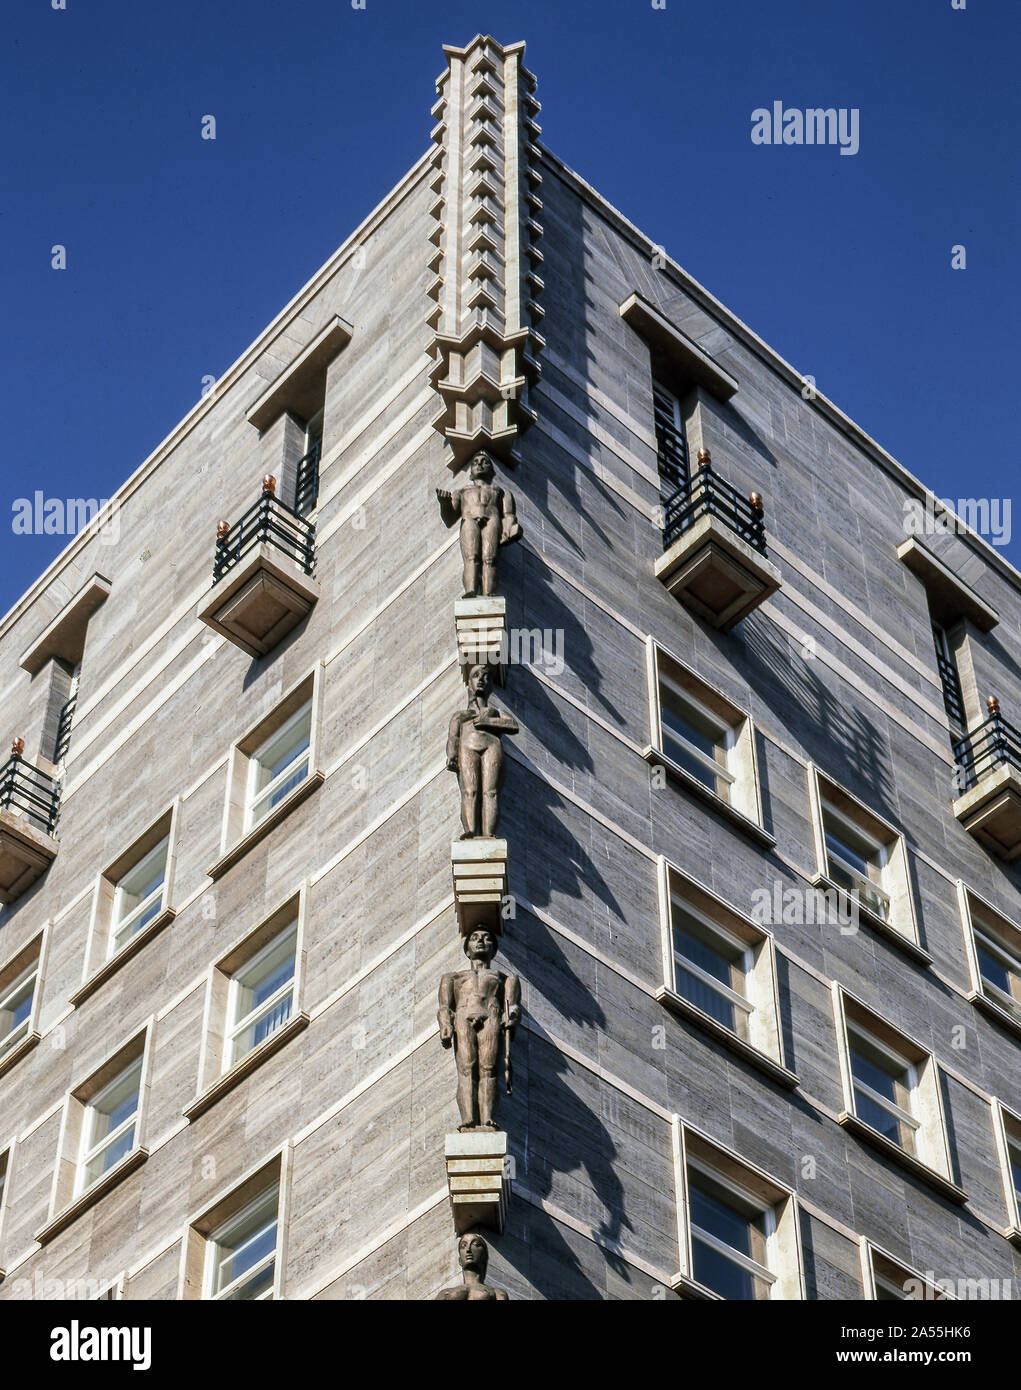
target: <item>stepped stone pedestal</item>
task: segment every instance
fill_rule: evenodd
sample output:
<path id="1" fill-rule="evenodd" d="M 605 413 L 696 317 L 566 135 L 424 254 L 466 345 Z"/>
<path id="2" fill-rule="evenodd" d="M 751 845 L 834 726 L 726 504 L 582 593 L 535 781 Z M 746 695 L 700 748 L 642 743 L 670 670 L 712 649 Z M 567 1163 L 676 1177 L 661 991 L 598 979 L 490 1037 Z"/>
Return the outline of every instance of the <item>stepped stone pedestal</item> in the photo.
<path id="1" fill-rule="evenodd" d="M 498 936 L 502 929 L 501 905 L 508 892 L 507 881 L 508 846 L 506 839 L 476 838 L 452 842 L 451 859 L 456 914 L 460 933 L 465 937 L 478 927 L 485 927 Z"/>
<path id="2" fill-rule="evenodd" d="M 463 681 L 467 682 L 469 671 L 475 665 L 486 665 L 494 681 L 501 685 L 505 684 L 508 654 L 506 622 L 506 600 L 501 597 L 477 597 L 457 599 L 454 606 L 458 656 Z"/>
<path id="3" fill-rule="evenodd" d="M 449 1199 L 455 1229 L 458 1235 L 483 1225 L 499 1232 L 503 1230 L 510 1191 L 507 1160 L 507 1135 L 502 1130 L 448 1134 L 445 1139 L 445 1156 Z"/>

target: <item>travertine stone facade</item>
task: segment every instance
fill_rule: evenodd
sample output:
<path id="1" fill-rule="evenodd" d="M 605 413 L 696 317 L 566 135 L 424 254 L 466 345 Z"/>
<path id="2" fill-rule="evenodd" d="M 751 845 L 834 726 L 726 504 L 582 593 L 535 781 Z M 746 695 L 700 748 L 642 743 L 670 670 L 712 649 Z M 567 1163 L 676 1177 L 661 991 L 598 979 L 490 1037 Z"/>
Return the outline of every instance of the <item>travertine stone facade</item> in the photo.
<path id="1" fill-rule="evenodd" d="M 490 1238 L 489 1280 L 515 1300 L 683 1297 L 686 1254 L 678 1156 L 707 1139 L 798 1197 L 782 1218 L 782 1241 L 800 1261 L 778 1287 L 823 1300 L 863 1297 L 862 1239 L 935 1278 L 1021 1279 L 998 1140 L 999 1104 L 1021 1113 L 1017 1028 L 975 1005 L 958 882 L 1014 924 L 1021 920 L 1020 880 L 954 819 L 953 764 L 924 587 L 898 557 L 905 503 L 924 488 L 824 398 L 804 400 L 798 374 L 539 142 L 520 48 L 482 39 L 447 53 L 435 145 L 121 489 L 118 532 L 82 534 L 0 623 L 0 708 L 31 759 L 47 758 L 54 670 L 26 671 L 20 657 L 96 573 L 110 580 L 109 596 L 90 617 L 63 785 L 58 856 L 49 871 L 0 916 L 0 972 L 42 946 L 31 1044 L 0 1074 L 1 1300 L 118 1283 L 127 1300 L 193 1297 L 206 1214 L 279 1155 L 280 1224 L 275 1291 L 284 1298 L 427 1298 L 458 1282 L 443 1138 L 457 1126 L 450 1062 L 437 1043 L 436 981 L 463 965 L 450 879 L 458 800 L 443 757 L 448 714 L 465 701 L 452 611 L 462 575 L 456 535 L 438 521 L 433 492 L 478 443 L 521 462 L 512 478 L 525 539 L 500 557 L 508 628 L 548 630 L 562 661 L 512 666 L 499 701 L 518 720 L 500 812 L 515 913 L 500 941 L 501 967 L 522 978 L 524 1017 L 514 1041 L 515 1086 L 500 1111 L 515 1169 L 504 1231 Z M 806 889 L 819 874 L 810 789 L 813 768 L 903 835 L 918 950 L 864 919 L 855 933 L 791 920 L 771 924 L 783 1069 L 768 1069 L 663 1002 L 662 859 L 749 919 L 758 890 Z M 780 589 L 727 633 L 688 612 L 653 575 L 663 549 L 650 350 L 618 309 L 636 291 L 739 383 L 735 395 L 699 413 L 700 436 L 735 489 L 761 492 Z M 316 530 L 318 600 L 305 622 L 256 660 L 195 619 L 210 582 L 216 518 L 241 515 L 267 472 L 283 478 L 298 449 L 286 413 L 259 431 L 245 414 L 336 315 L 353 333 L 328 366 Z M 946 1125 L 953 1183 L 937 1185 L 846 1126 L 834 984 L 932 1056 Z M 762 825 L 758 834 L 649 764 L 648 637 L 753 722 Z M 218 965 L 292 899 L 299 918 L 295 1016 L 306 1018 L 234 1084 L 206 1099 Z M 233 751 L 305 681 L 314 694 L 312 767 L 322 778 L 231 863 L 222 859 Z M 140 1159 L 59 1229 L 69 1171 L 72 1101 L 115 1055 L 143 1055 Z M 1000 616 L 993 630 L 965 629 L 961 673 L 976 711 L 990 692 L 1017 722 L 1021 701 L 1021 577 L 976 537 L 948 532 L 920 538 Z M 159 929 L 86 991 L 104 877 L 162 817 L 172 826 L 167 911 Z M 535 242 L 522 201 L 542 187 L 543 377 L 536 374 Z M 477 169 L 456 168 L 452 126 L 484 132 Z"/>

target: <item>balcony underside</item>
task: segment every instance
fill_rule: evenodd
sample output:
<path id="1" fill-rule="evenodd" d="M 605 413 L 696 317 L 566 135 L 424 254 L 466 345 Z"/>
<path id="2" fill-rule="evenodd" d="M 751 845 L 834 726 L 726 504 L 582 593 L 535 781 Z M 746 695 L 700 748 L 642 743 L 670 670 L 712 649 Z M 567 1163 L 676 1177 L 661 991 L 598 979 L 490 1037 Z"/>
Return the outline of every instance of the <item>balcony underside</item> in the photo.
<path id="1" fill-rule="evenodd" d="M 679 601 L 717 628 L 728 630 L 781 587 L 779 571 L 769 560 L 745 542 L 717 517 L 709 515 L 701 518 L 664 552 L 655 565 L 655 574 Z"/>
<path id="2" fill-rule="evenodd" d="M 57 854 L 58 841 L 33 825 L 27 817 L 6 809 L 0 811 L 0 903 L 8 904 L 20 897 L 46 870 Z"/>
<path id="3" fill-rule="evenodd" d="M 307 616 L 319 597 L 319 586 L 303 570 L 274 547 L 261 543 L 215 584 L 198 608 L 198 619 L 253 657 L 265 655 L 290 631 Z"/>
<path id="4" fill-rule="evenodd" d="M 998 857 L 1011 864 L 1021 858 L 1021 774 L 1010 765 L 1002 765 L 984 777 L 972 788 L 953 803 L 954 814 L 967 831 Z"/>

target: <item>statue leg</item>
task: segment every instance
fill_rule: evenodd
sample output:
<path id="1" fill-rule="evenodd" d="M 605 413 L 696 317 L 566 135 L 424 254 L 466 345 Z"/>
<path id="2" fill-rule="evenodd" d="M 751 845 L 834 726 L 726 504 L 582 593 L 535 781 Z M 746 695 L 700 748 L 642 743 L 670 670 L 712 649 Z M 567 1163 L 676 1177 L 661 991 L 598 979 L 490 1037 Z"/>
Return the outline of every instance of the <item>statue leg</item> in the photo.
<path id="1" fill-rule="evenodd" d="M 474 1027 L 469 1021 L 455 1017 L 455 1053 L 458 1077 L 456 1099 L 460 1117 L 460 1129 L 471 1129 L 477 1123 L 476 1100 L 476 1079 L 478 1071 L 478 1038 Z"/>
<path id="2" fill-rule="evenodd" d="M 501 1031 L 498 1019 L 489 1018 L 482 1025 L 478 1039 L 478 1068 L 479 1120 L 480 1126 L 495 1129 L 494 1116 L 497 1099 L 497 1076 L 500 1035 Z"/>
<path id="3" fill-rule="evenodd" d="M 458 752 L 458 768 L 461 793 L 461 808 L 462 838 L 471 838 L 479 835 L 479 808 L 480 754 L 465 747 L 465 741 L 462 736 Z"/>
<path id="4" fill-rule="evenodd" d="M 503 750 L 498 738 L 494 738 L 494 743 L 481 754 L 482 810 L 482 835 L 486 837 L 495 837 L 499 816 L 498 789 L 500 784 L 503 761 Z"/>
<path id="5" fill-rule="evenodd" d="M 462 519 L 460 529 L 460 546 L 463 562 L 463 583 L 465 596 L 470 597 L 479 594 L 481 584 L 482 540 L 478 519 L 468 517 Z"/>
<path id="6" fill-rule="evenodd" d="M 484 597 L 496 593 L 497 567 L 501 524 L 499 518 L 490 517 L 483 523 L 481 535 L 481 586 Z"/>

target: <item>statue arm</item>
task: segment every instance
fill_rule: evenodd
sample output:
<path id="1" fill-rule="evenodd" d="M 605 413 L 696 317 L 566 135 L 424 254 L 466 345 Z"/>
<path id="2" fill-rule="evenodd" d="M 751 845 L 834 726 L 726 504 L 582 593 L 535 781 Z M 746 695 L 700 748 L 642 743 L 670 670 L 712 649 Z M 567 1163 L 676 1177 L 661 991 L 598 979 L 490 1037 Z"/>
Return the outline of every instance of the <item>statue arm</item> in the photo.
<path id="1" fill-rule="evenodd" d="M 457 521 L 461 510 L 461 502 L 460 491 L 452 491 L 436 488 L 436 494 L 440 507 L 441 517 L 445 525 L 449 528 Z"/>
<path id="2" fill-rule="evenodd" d="M 476 727 L 490 732 L 516 734 L 520 731 L 520 727 L 515 719 L 510 715 L 491 706 L 487 706 L 476 719 Z"/>
<path id="3" fill-rule="evenodd" d="M 447 769 L 451 771 L 457 771 L 457 764 L 461 725 L 465 717 L 464 712 L 458 712 L 451 718 L 448 729 L 448 734 L 446 746 L 446 761 Z"/>
<path id="4" fill-rule="evenodd" d="M 507 544 L 522 538 L 523 531 L 517 520 L 515 500 L 512 493 L 504 489 L 501 493 L 501 544 Z"/>
<path id="5" fill-rule="evenodd" d="M 515 974 L 505 977 L 504 990 L 504 1028 L 512 1029 L 520 1022 L 521 1012 L 521 992 L 520 979 Z"/>
<path id="6" fill-rule="evenodd" d="M 440 1029 L 441 1042 L 445 1047 L 449 1047 L 453 1036 L 454 1022 L 454 1011 L 456 1002 L 453 975 L 445 974 L 441 979 L 438 994 L 439 1007 L 437 1016 Z"/>

